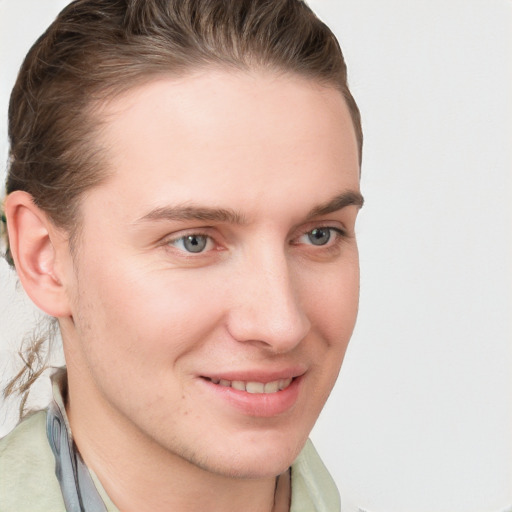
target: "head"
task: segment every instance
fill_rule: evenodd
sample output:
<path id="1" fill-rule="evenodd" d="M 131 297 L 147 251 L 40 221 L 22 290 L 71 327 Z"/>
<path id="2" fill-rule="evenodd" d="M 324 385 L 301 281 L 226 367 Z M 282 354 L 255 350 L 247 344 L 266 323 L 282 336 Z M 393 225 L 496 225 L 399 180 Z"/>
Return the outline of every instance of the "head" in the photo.
<path id="1" fill-rule="evenodd" d="M 210 471 L 241 476 L 278 474 L 296 457 L 334 384 L 356 319 L 359 277 L 354 225 L 360 202 L 359 179 L 362 139 L 358 109 L 348 89 L 343 57 L 335 37 L 301 0 L 215 0 L 77 0 L 67 7 L 28 53 L 12 94 L 9 112 L 10 164 L 7 182 L 6 212 L 11 244 L 8 254 L 33 302 L 60 322 L 69 374 L 72 419 L 98 413 L 161 449 Z"/>

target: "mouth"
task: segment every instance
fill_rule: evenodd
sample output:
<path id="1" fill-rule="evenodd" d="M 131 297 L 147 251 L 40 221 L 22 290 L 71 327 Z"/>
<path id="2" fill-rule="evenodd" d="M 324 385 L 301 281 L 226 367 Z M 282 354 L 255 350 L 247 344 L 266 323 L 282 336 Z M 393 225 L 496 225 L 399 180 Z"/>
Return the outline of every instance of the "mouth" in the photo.
<path id="1" fill-rule="evenodd" d="M 294 378 L 287 378 L 275 380 L 270 382 L 246 381 L 237 380 L 229 381 L 231 380 L 213 378 L 203 377 L 208 381 L 220 386 L 234 389 L 240 391 L 244 391 L 251 394 L 273 394 L 287 389 L 293 382 Z"/>
<path id="2" fill-rule="evenodd" d="M 203 377 L 199 380 L 205 384 L 205 388 L 212 400 L 227 404 L 229 410 L 236 410 L 247 416 L 266 418 L 275 417 L 293 410 L 294 406 L 299 399 L 303 382 L 304 372 L 297 372 L 295 376 L 285 375 L 247 375 L 248 380 L 241 380 L 242 375 L 238 374 L 230 375 Z"/>

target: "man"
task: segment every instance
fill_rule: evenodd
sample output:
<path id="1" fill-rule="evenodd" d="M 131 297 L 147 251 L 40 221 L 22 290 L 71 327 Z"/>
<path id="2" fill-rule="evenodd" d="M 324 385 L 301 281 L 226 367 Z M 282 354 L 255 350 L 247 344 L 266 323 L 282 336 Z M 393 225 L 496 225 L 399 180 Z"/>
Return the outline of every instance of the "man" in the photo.
<path id="1" fill-rule="evenodd" d="M 361 137 L 358 111 L 347 87 L 343 58 L 332 33 L 300 1 L 138 1 L 79 0 L 67 7 L 27 56 L 11 98 L 10 113 L 11 160 L 5 205 L 9 252 L 23 286 L 36 305 L 59 322 L 67 368 L 54 376 L 54 401 L 48 409 L 30 417 L 2 441 L 0 456 L 0 510 L 99 510 L 323 511 L 339 509 L 337 491 L 307 438 L 335 382 L 357 315 L 359 280 L 355 220 L 363 201 L 359 188 Z"/>

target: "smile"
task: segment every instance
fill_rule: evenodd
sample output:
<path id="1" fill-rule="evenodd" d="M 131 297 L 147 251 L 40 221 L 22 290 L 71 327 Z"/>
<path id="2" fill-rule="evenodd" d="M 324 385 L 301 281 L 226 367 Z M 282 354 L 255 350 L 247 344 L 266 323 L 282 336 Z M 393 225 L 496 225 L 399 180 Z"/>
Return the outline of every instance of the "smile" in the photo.
<path id="1" fill-rule="evenodd" d="M 272 394 L 284 390 L 289 387 L 293 380 L 292 378 L 281 379 L 265 383 L 254 381 L 245 381 L 235 380 L 231 381 L 223 379 L 208 378 L 208 380 L 214 384 L 225 387 L 227 387 L 253 394 Z"/>
<path id="2" fill-rule="evenodd" d="M 305 370 L 289 369 L 273 375 L 263 372 L 236 372 L 207 376 L 203 376 L 198 380 L 204 384 L 204 389 L 208 394 L 208 399 L 219 400 L 228 407 L 230 411 L 237 410 L 246 416 L 265 418 L 275 417 L 291 410 L 299 399 L 303 385 Z"/>

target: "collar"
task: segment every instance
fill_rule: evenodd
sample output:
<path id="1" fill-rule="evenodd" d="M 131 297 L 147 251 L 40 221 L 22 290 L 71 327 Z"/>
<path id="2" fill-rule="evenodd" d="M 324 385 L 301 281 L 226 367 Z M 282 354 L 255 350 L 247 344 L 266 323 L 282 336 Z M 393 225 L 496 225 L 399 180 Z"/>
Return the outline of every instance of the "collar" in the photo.
<path id="1" fill-rule="evenodd" d="M 96 488 L 91 475 L 80 454 L 77 447 L 72 438 L 64 404 L 67 393 L 67 375 L 65 370 L 61 369 L 51 378 L 54 398 L 47 409 L 46 430 L 49 443 L 55 458 L 55 472 L 59 483 L 67 512 L 107 512 L 107 508 Z"/>

